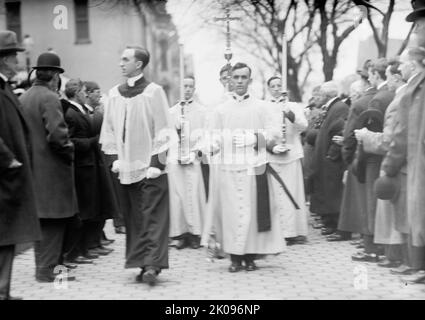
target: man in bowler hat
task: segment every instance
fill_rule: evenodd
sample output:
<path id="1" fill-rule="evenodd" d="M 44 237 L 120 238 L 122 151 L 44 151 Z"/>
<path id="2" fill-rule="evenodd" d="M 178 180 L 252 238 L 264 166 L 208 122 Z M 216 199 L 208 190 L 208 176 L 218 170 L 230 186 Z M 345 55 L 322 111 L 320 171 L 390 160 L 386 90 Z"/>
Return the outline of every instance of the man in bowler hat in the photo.
<path id="1" fill-rule="evenodd" d="M 64 72 L 60 65 L 60 59 L 56 54 L 49 52 L 39 55 L 36 66 L 32 68 L 36 71 L 36 79 L 30 89 L 20 97 L 24 112 L 28 118 L 34 145 L 32 149 L 32 154 L 34 173 L 34 181 L 38 211 L 42 233 L 42 240 L 35 244 L 36 278 L 38 282 L 54 282 L 55 274 L 60 272 L 55 269 L 61 262 L 65 231 L 69 221 L 78 211 L 76 194 L 74 184 L 74 146 L 69 137 L 68 127 L 65 122 L 60 101 L 56 92 L 59 79 L 59 74 Z M 68 280 L 75 279 L 68 276 Z"/>
<path id="2" fill-rule="evenodd" d="M 30 139 L 30 132 L 19 103 L 7 81 L 16 74 L 18 64 L 17 53 L 25 50 L 18 46 L 16 35 L 13 31 L 0 31 L 0 165 L 0 300 L 8 300 L 17 299 L 10 296 L 11 276 L 16 244 L 32 242 L 40 239 L 40 229 L 37 214 L 31 175 L 31 166 L 29 154 L 31 148 Z"/>

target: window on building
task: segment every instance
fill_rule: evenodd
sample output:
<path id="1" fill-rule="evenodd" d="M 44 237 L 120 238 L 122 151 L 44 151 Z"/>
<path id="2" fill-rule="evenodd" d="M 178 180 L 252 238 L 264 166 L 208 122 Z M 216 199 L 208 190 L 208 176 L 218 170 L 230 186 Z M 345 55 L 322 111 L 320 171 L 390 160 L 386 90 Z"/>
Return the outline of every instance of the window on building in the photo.
<path id="1" fill-rule="evenodd" d="M 161 71 L 167 71 L 168 69 L 168 58 L 167 60 L 168 52 L 168 41 L 165 39 L 161 39 L 159 43 L 160 47 L 160 55 L 161 67 Z"/>
<path id="2" fill-rule="evenodd" d="M 89 23 L 88 4 L 88 0 L 74 0 L 75 10 L 75 14 L 76 36 L 76 43 L 88 43 L 90 42 L 89 33 Z"/>
<path id="3" fill-rule="evenodd" d="M 21 2 L 19 1 L 6 1 L 5 5 L 6 11 L 6 22 L 7 30 L 9 30 L 13 31 L 17 34 L 18 40 L 20 43 L 22 38 L 21 35 Z"/>

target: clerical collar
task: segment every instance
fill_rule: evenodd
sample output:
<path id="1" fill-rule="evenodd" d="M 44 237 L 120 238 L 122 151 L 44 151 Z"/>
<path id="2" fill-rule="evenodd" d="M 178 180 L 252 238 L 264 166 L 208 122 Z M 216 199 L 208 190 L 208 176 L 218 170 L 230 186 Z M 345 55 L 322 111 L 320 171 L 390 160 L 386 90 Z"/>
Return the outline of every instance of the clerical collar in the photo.
<path id="1" fill-rule="evenodd" d="M 83 106 L 78 103 L 71 100 L 68 100 L 69 102 L 84 114 L 87 114 L 87 112 L 84 108 Z"/>
<path id="2" fill-rule="evenodd" d="M 193 99 L 188 100 L 181 101 L 178 103 L 182 106 L 184 105 L 188 105 L 192 103 L 193 103 Z"/>
<path id="3" fill-rule="evenodd" d="M 277 99 L 273 98 L 272 97 L 271 102 L 275 103 L 279 103 L 284 101 L 284 97 L 282 96 Z"/>
<path id="4" fill-rule="evenodd" d="M 381 84 L 377 86 L 377 90 L 379 90 L 387 84 L 387 81 L 382 82 Z"/>
<path id="5" fill-rule="evenodd" d="M 5 83 L 7 83 L 9 79 L 4 75 L 5 74 L 0 73 L 0 77 L 4 80 Z"/>
<path id="6" fill-rule="evenodd" d="M 251 96 L 247 93 L 242 96 L 238 95 L 234 93 L 232 95 L 233 99 L 239 102 L 241 102 L 249 98 Z"/>
<path id="7" fill-rule="evenodd" d="M 128 86 L 133 87 L 134 87 L 136 81 L 137 81 L 143 77 L 144 76 L 142 72 L 141 74 L 138 75 L 133 77 L 128 78 L 127 81 Z"/>

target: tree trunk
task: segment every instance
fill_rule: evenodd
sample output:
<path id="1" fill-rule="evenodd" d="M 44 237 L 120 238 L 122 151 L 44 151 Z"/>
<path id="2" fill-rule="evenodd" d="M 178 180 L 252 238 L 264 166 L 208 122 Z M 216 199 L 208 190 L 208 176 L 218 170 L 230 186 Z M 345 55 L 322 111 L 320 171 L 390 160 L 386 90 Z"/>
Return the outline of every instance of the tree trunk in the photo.
<path id="1" fill-rule="evenodd" d="M 336 56 L 324 56 L 323 61 L 323 72 L 325 79 L 325 83 L 326 81 L 330 81 L 333 79 L 334 71 L 336 67 L 337 61 Z"/>

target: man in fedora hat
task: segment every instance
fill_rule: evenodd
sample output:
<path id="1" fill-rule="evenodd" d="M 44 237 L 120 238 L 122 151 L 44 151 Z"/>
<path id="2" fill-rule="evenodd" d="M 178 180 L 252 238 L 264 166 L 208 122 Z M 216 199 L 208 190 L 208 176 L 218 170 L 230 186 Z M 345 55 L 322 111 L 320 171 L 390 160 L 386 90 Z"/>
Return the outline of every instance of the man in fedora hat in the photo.
<path id="1" fill-rule="evenodd" d="M 410 255 L 411 274 L 402 279 L 406 282 L 425 283 L 425 199 L 424 195 L 425 175 L 425 111 L 424 107 L 425 95 L 425 0 L 416 0 L 411 2 L 414 10 L 406 17 L 407 21 L 415 23 L 414 38 L 412 42 L 413 48 L 408 52 L 413 60 L 418 66 L 420 71 L 418 75 L 410 81 L 406 89 L 406 93 L 401 101 L 398 114 L 399 124 L 395 130 L 393 139 L 383 163 L 383 168 L 388 176 L 396 176 L 407 161 L 407 213 L 409 224 L 411 257 Z"/>
<path id="2" fill-rule="evenodd" d="M 73 161 L 74 157 L 74 146 L 69 137 L 68 128 L 65 122 L 59 98 L 56 92 L 59 79 L 59 74 L 65 72 L 60 65 L 60 58 L 54 53 L 48 52 L 42 54 L 38 57 L 37 66 L 33 67 L 36 73 L 36 79 L 30 89 L 20 97 L 24 112 L 28 118 L 31 131 L 34 142 L 32 153 L 34 172 L 34 184 L 37 191 L 36 196 L 39 217 L 43 236 L 41 241 L 37 242 L 35 246 L 36 270 L 36 279 L 41 282 L 54 282 L 55 267 L 61 263 L 61 256 L 64 239 L 65 230 L 69 219 L 75 215 L 78 211 L 74 181 Z M 70 276 L 67 280 L 74 280 Z"/>
<path id="3" fill-rule="evenodd" d="M 14 299 L 10 296 L 11 273 L 16 244 L 32 242 L 40 239 L 40 229 L 38 221 L 31 175 L 31 167 L 29 153 L 31 148 L 29 127 L 22 113 L 20 105 L 7 81 L 16 74 L 18 61 L 17 52 L 25 50 L 18 46 L 15 33 L 11 31 L 0 31 L 0 164 L 0 300 Z"/>

